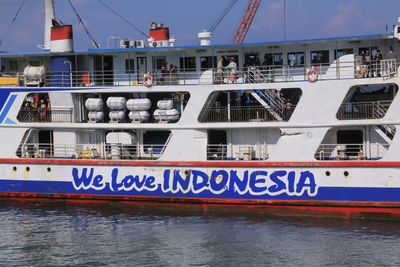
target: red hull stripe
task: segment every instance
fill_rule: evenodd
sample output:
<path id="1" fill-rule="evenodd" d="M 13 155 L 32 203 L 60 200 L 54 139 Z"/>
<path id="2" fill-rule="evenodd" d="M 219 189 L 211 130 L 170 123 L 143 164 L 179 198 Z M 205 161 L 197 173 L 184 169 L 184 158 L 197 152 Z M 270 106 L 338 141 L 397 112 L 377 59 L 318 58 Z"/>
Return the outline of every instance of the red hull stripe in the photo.
<path id="1" fill-rule="evenodd" d="M 63 201 L 85 203 L 111 203 L 115 202 L 125 204 L 164 205 L 202 205 L 204 208 L 209 207 L 238 207 L 248 209 L 256 209 L 268 213 L 272 213 L 278 215 L 319 216 L 328 216 L 355 217 L 361 218 L 374 217 L 381 219 L 400 219 L 400 203 L 390 202 L 357 202 L 335 201 L 273 200 L 232 199 L 210 198 L 190 198 L 166 197 L 119 196 L 101 195 L 66 194 L 58 193 L 51 194 L 45 193 L 5 192 L 0 192 L 0 199 L 5 200 L 28 201 Z"/>
<path id="2" fill-rule="evenodd" d="M 90 165 L 113 166 L 172 166 L 205 167 L 273 167 L 277 168 L 284 167 L 400 167 L 400 161 L 334 161 L 312 162 L 282 162 L 242 161 L 161 161 L 153 160 L 155 161 L 121 160 L 99 160 L 77 159 L 38 159 L 16 158 L 0 158 L 0 163 L 21 164 L 46 164 L 69 165 Z"/>
<path id="3" fill-rule="evenodd" d="M 72 39 L 72 26 L 68 25 L 59 27 L 54 28 L 54 26 L 51 30 L 51 41 L 62 40 L 68 39 Z"/>

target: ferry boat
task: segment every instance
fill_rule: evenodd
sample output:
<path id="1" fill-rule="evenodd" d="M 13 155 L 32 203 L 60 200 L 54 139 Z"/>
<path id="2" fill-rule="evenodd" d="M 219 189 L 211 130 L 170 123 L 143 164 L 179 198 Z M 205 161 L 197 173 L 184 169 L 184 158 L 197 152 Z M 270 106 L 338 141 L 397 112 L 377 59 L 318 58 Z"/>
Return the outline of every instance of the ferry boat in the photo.
<path id="1" fill-rule="evenodd" d="M 393 33 L 339 38 L 241 44 L 211 45 L 209 33 L 200 33 L 200 45 L 176 46 L 165 25 L 152 23 L 148 40 L 110 37 L 109 44 L 118 43 L 118 47 L 99 48 L 82 51 L 73 51 L 72 26 L 53 24 L 52 1 L 46 0 L 45 50 L 31 53 L 1 53 L 0 102 L 0 196 L 3 200 L 94 201 L 164 204 L 200 204 L 206 207 L 241 207 L 258 209 L 275 214 L 357 217 L 400 218 L 400 137 L 397 133 L 400 123 L 399 73 L 396 52 L 400 53 L 400 19 Z M 235 61 L 232 68 L 227 64 Z"/>

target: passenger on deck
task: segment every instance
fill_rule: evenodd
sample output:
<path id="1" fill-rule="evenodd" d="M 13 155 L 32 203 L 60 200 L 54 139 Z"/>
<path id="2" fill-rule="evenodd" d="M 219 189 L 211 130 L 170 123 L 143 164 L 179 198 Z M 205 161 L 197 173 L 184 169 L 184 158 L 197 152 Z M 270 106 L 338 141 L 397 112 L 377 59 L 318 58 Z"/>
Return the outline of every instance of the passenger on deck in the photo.
<path id="1" fill-rule="evenodd" d="M 366 50 L 365 53 L 362 58 L 362 62 L 364 66 L 363 67 L 364 71 L 363 69 L 363 75 L 364 79 L 366 77 L 370 77 L 370 55 L 369 50 Z"/>
<path id="2" fill-rule="evenodd" d="M 383 57 L 380 50 L 377 50 L 377 55 L 375 56 L 374 63 L 374 68 L 375 76 L 377 77 L 381 77 L 381 73 L 380 72 L 381 70 L 380 63 L 383 58 Z"/>
<path id="3" fill-rule="evenodd" d="M 218 77 L 220 84 L 223 84 L 223 78 L 224 80 L 223 75 L 223 57 L 221 57 L 217 65 L 217 71 Z"/>
<path id="4" fill-rule="evenodd" d="M 397 57 L 393 50 L 393 48 L 391 45 L 389 48 L 389 51 L 386 53 L 385 58 L 388 59 L 397 59 Z"/>
<path id="5" fill-rule="evenodd" d="M 237 65 L 234 61 L 234 58 L 232 58 L 230 59 L 230 63 L 227 67 L 226 65 L 226 69 L 230 70 L 229 73 L 230 73 L 229 75 L 229 79 L 232 83 L 236 83 L 237 81 Z"/>

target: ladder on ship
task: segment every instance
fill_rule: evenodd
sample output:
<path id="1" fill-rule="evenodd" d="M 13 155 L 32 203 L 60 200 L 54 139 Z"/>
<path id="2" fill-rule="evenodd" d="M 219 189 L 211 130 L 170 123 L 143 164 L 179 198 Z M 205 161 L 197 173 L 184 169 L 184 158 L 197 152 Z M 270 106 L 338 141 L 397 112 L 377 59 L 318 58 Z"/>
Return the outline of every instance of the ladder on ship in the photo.
<path id="1" fill-rule="evenodd" d="M 284 97 L 281 96 L 279 91 L 275 89 L 265 89 L 263 90 L 253 90 L 251 91 L 251 95 L 263 106 L 270 111 L 271 115 L 276 119 L 279 121 L 281 121 L 285 120 L 285 113 L 284 106 L 286 101 L 285 101 Z"/>

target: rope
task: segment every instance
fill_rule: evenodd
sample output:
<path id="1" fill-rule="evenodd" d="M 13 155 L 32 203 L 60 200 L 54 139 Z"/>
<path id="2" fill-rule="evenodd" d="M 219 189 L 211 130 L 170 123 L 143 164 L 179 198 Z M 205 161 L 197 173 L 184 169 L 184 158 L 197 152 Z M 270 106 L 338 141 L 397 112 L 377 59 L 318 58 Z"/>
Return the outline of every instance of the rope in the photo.
<path id="1" fill-rule="evenodd" d="M 0 40 L 0 47 L 2 44 L 2 42 L 5 37 L 10 29 L 12 25 L 15 21 L 24 4 L 26 0 L 23 0 L 16 14 L 8 27 L 4 33 L 2 38 Z"/>
<path id="2" fill-rule="evenodd" d="M 149 38 L 149 36 L 147 35 L 132 24 L 126 19 L 120 15 L 115 11 L 107 5 L 101 0 L 97 0 L 108 9 L 114 14 L 118 17 L 125 21 L 125 22 L 137 31 L 147 38 Z"/>
<path id="3" fill-rule="evenodd" d="M 230 4 L 229 2 L 228 4 L 222 12 L 217 18 L 214 23 L 209 26 L 208 29 L 209 32 L 213 32 L 215 29 L 229 12 L 237 2 L 239 0 L 231 0 Z"/>
<path id="4" fill-rule="evenodd" d="M 70 4 L 72 8 L 79 20 L 79 24 L 80 22 L 86 33 L 91 40 L 93 45 L 94 45 L 95 48 L 100 48 L 100 47 L 95 41 L 91 34 L 89 32 L 86 26 L 76 10 L 73 5 L 71 1 L 72 0 L 68 0 L 68 1 Z"/>

